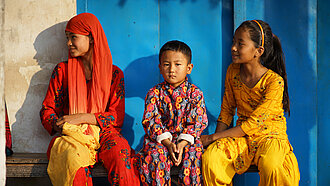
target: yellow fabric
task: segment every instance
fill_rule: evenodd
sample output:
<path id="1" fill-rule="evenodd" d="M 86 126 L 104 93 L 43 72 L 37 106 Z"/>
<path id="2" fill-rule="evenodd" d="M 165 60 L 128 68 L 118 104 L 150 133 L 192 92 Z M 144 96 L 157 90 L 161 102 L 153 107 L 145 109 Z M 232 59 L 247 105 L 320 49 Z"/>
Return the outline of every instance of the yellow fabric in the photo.
<path id="1" fill-rule="evenodd" d="M 259 166 L 261 179 L 259 185 L 272 185 L 279 182 L 285 185 L 291 181 L 296 185 L 298 184 L 300 177 L 297 161 L 292 151 L 292 148 L 288 140 L 286 132 L 286 120 L 284 116 L 282 101 L 283 97 L 284 83 L 283 78 L 271 70 L 267 71 L 253 88 L 247 87 L 240 79 L 240 64 L 231 64 L 227 71 L 225 85 L 225 91 L 218 120 L 229 126 L 237 108 L 238 119 L 236 125 L 241 127 L 248 136 L 237 138 L 226 138 L 220 139 L 209 146 L 203 155 L 202 160 L 204 181 L 206 185 L 219 185 L 230 184 L 231 180 L 235 173 L 242 174 L 249 168 L 252 163 L 259 165 L 259 158 L 264 159 L 273 158 L 277 160 L 277 164 L 286 167 L 286 170 L 291 170 L 292 176 L 284 176 L 284 173 L 278 173 L 278 171 L 283 171 L 279 168 L 274 170 L 276 173 L 272 173 L 272 179 L 269 178 L 269 171 L 263 171 L 263 167 L 267 169 L 267 165 L 271 166 L 275 162 L 265 161 Z M 277 142 L 279 147 L 275 148 L 273 141 Z M 271 156 L 270 152 L 274 153 Z M 276 181 L 274 175 L 276 175 Z"/>
<path id="2" fill-rule="evenodd" d="M 257 148 L 253 163 L 258 166 L 260 178 L 259 186 L 263 186 L 298 186 L 299 184 L 300 175 L 296 158 L 292 151 L 292 147 L 287 140 L 277 139 L 267 139 L 260 143 L 258 148 Z M 244 161 L 248 159 L 248 148 L 245 137 L 241 137 L 239 138 L 225 138 L 218 140 L 210 145 L 204 153 L 202 157 L 202 168 L 204 181 L 204 185 L 209 186 L 220 186 L 231 185 L 233 176 L 238 173 L 236 167 L 234 167 L 235 162 L 240 164 L 244 164 Z"/>
<path id="3" fill-rule="evenodd" d="M 213 143 L 209 146 L 202 156 L 202 169 L 204 184 L 212 186 L 215 185 L 232 185 L 232 179 L 236 172 L 234 165 L 234 160 L 242 160 L 242 156 L 246 157 L 248 152 L 248 148 L 246 138 L 242 137 L 240 138 L 224 138 Z"/>
<path id="4" fill-rule="evenodd" d="M 232 64 L 228 67 L 225 84 L 225 91 L 221 107 L 221 111 L 218 120 L 230 126 L 230 124 L 235 113 L 235 109 L 237 108 L 237 114 L 239 118 L 236 125 L 241 125 L 243 131 L 254 138 L 269 135 L 277 137 L 275 138 L 287 139 L 286 128 L 286 119 L 284 115 L 283 107 L 282 103 L 284 87 L 284 82 L 281 76 L 269 69 L 252 89 L 248 87 L 240 81 L 240 64 Z"/>
<path id="5" fill-rule="evenodd" d="M 273 185 L 276 186 L 280 185 L 285 186 L 298 186 L 300 177 L 297 160 L 293 152 L 292 153 L 292 148 L 288 141 L 289 140 L 273 139 L 267 139 L 260 144 L 257 150 L 254 160 L 254 164 L 258 165 L 259 173 L 260 177 L 260 181 L 259 185 L 264 186 L 264 185 L 271 186 Z"/>
<path id="6" fill-rule="evenodd" d="M 88 124 L 73 125 L 66 123 L 63 126 L 62 136 L 57 138 L 54 143 L 51 149 L 51 154 L 47 170 L 48 173 L 53 185 L 56 186 L 68 186 L 73 184 L 73 180 L 77 171 L 80 167 L 84 167 L 89 166 L 95 164 L 96 160 L 96 151 L 99 147 L 99 127 L 91 125 L 88 128 Z M 86 135 L 86 130 L 92 130 L 93 135 Z"/>

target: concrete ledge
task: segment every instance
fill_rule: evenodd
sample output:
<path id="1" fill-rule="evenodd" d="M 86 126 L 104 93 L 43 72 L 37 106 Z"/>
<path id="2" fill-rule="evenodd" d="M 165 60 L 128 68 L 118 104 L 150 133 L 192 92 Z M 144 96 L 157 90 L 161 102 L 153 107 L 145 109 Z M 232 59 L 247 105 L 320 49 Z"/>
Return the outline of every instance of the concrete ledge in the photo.
<path id="1" fill-rule="evenodd" d="M 14 153 L 13 155 L 6 158 L 6 177 L 48 177 L 47 171 L 48 161 L 47 157 L 45 153 Z M 100 164 L 96 164 L 90 170 L 93 177 L 107 177 L 107 172 L 105 168 Z M 179 167 L 174 166 L 171 170 L 171 176 L 177 176 L 179 173 Z M 247 171 L 248 172 L 258 172 L 258 168 L 256 166 L 252 165 Z"/>
<path id="2" fill-rule="evenodd" d="M 13 155 L 6 158 L 6 177 L 48 177 L 47 170 L 48 162 L 47 155 L 44 153 L 14 153 Z M 91 169 L 91 173 L 93 177 L 106 177 L 107 175 L 106 169 L 101 165 L 97 164 Z"/>

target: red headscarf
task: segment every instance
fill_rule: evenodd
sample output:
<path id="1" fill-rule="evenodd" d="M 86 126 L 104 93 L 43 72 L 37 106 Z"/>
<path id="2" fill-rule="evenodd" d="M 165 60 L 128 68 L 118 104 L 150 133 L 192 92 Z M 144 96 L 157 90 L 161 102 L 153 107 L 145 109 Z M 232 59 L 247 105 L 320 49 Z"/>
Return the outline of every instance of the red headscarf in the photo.
<path id="1" fill-rule="evenodd" d="M 102 27 L 96 16 L 90 13 L 82 13 L 70 19 L 65 30 L 72 33 L 84 35 L 90 35 L 94 38 L 93 57 L 93 62 L 92 77 L 90 87 L 88 92 L 87 88 L 83 64 L 80 58 L 72 57 L 69 52 L 68 67 L 68 81 L 69 103 L 69 110 L 70 114 L 83 113 L 91 113 L 104 112 L 106 108 L 109 99 L 112 75 L 112 58 L 106 37 Z"/>

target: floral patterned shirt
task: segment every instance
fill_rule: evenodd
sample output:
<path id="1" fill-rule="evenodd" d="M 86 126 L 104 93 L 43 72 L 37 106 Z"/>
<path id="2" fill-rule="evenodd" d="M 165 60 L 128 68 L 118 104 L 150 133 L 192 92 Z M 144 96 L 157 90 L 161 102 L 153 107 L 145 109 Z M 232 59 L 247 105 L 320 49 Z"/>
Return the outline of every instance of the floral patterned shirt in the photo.
<path id="1" fill-rule="evenodd" d="M 193 144 L 197 138 L 199 142 L 199 139 L 202 132 L 208 125 L 205 103 L 202 91 L 194 85 L 190 83 L 186 79 L 182 84 L 175 88 L 166 82 L 161 83 L 149 90 L 145 99 L 145 109 L 142 123 L 146 133 L 145 140 L 145 144 L 151 141 L 160 143 L 164 139 L 169 138 L 174 142 L 184 139 Z"/>

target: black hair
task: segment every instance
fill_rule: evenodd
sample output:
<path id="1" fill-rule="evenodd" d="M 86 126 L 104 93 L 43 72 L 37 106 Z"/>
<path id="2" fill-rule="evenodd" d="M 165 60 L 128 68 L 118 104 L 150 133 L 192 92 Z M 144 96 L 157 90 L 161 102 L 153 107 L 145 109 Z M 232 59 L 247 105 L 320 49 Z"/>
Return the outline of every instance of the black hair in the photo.
<path id="1" fill-rule="evenodd" d="M 284 81 L 283 104 L 283 108 L 285 112 L 287 112 L 290 117 L 290 104 L 288 90 L 287 74 L 286 71 L 284 54 L 282 48 L 279 38 L 273 34 L 269 24 L 261 20 L 256 20 L 261 26 L 263 30 L 264 34 L 264 52 L 261 57 L 261 62 L 263 66 L 274 71 L 282 77 Z M 242 23 L 238 28 L 245 28 L 249 32 L 250 38 L 255 44 L 256 49 L 262 45 L 262 34 L 261 29 L 257 23 L 253 20 L 249 20 Z"/>
<path id="2" fill-rule="evenodd" d="M 183 53 L 186 57 L 188 62 L 188 64 L 190 64 L 192 59 L 192 53 L 190 48 L 186 43 L 176 40 L 171 40 L 173 41 L 169 41 L 162 46 L 160 50 L 159 57 L 159 63 L 161 60 L 162 54 L 166 51 L 171 50 L 169 51 L 174 51 Z"/>

